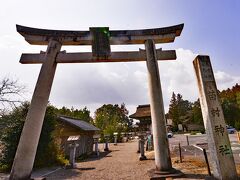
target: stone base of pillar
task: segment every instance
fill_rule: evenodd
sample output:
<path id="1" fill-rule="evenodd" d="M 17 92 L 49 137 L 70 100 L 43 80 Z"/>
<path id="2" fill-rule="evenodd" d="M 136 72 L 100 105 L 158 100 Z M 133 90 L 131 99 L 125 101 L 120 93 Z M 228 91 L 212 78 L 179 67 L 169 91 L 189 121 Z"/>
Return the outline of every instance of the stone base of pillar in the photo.
<path id="1" fill-rule="evenodd" d="M 65 168 L 68 169 L 73 169 L 77 168 L 77 164 L 68 164 L 70 165 L 66 165 Z"/>
<path id="2" fill-rule="evenodd" d="M 169 177 L 180 177 L 184 175 L 182 172 L 173 168 L 171 170 L 167 171 L 161 171 L 154 169 L 149 170 L 148 173 L 150 177 L 150 180 L 156 180 Z"/>
<path id="3" fill-rule="evenodd" d="M 109 148 L 104 148 L 104 151 L 109 151 Z"/>
<path id="4" fill-rule="evenodd" d="M 145 160 L 147 160 L 147 157 L 145 156 L 140 156 L 139 159 L 140 161 Z"/>
<path id="5" fill-rule="evenodd" d="M 77 164 L 75 162 L 74 164 L 70 164 L 66 166 L 66 169 L 73 169 L 77 168 Z"/>
<path id="6" fill-rule="evenodd" d="M 205 180 L 217 180 L 213 178 L 215 177 L 211 176 L 207 176 L 206 175 Z"/>

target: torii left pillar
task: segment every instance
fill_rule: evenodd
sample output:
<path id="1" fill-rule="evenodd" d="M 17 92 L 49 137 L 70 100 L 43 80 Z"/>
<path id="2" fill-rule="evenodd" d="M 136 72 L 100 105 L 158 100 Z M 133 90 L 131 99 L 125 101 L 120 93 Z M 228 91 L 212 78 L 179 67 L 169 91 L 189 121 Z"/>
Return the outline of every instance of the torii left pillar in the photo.
<path id="1" fill-rule="evenodd" d="M 31 103 L 26 119 L 21 135 L 19 143 L 13 164 L 9 180 L 23 180 L 30 179 L 35 157 L 39 139 L 40 137 L 42 126 L 47 105 L 54 77 L 57 64 L 56 61 L 57 54 L 60 52 L 61 47 L 61 43 L 55 40 L 50 40 L 48 46 L 47 51 L 45 55 L 44 62 L 42 65 L 35 89 L 33 95 Z"/>

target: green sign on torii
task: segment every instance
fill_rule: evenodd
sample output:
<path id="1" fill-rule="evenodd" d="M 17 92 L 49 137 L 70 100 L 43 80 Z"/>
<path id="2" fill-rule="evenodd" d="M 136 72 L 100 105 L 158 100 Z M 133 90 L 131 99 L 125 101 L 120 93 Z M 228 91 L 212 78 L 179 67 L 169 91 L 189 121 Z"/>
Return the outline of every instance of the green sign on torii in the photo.
<path id="1" fill-rule="evenodd" d="M 154 29 L 134 30 L 117 30 L 109 31 L 107 27 L 99 28 L 90 28 L 90 31 L 71 31 L 51 30 L 31 28 L 17 25 L 17 30 L 25 39 L 29 43 L 35 45 L 48 45 L 47 51 L 37 54 L 22 54 L 20 62 L 24 64 L 33 63 L 42 63 L 42 65 L 36 86 L 33 95 L 31 103 L 23 129 L 10 175 L 10 179 L 30 179 L 32 169 L 39 139 L 46 109 L 57 64 L 58 63 L 87 63 L 110 62 L 125 62 L 146 61 L 148 71 L 152 124 L 155 152 L 155 157 L 156 171 L 159 175 L 164 177 L 181 175 L 181 173 L 172 167 L 169 151 L 168 140 L 166 136 L 165 117 L 162 94 L 160 79 L 157 60 L 172 60 L 176 59 L 176 55 L 175 50 L 164 51 L 161 49 L 156 50 L 155 43 L 166 43 L 173 42 L 178 35 L 180 37 L 184 24 L 174 26 Z M 110 45 L 123 45 L 126 44 L 145 44 L 146 50 L 123 52 L 111 52 Z M 60 52 L 62 45 L 92 45 L 92 53 L 81 52 L 73 53 Z"/>

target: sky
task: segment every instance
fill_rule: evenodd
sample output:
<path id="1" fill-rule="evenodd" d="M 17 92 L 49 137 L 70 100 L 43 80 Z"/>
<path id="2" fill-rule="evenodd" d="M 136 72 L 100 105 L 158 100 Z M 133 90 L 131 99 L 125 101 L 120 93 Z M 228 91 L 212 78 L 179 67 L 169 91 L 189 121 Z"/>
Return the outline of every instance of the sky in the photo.
<path id="1" fill-rule="evenodd" d="M 156 44 L 157 48 L 163 48 L 163 50 L 176 50 L 177 56 L 176 61 L 169 61 L 159 62 L 159 68 L 162 87 L 165 111 L 167 112 L 172 92 L 183 94 L 184 99 L 195 101 L 198 97 L 198 90 L 192 62 L 197 55 L 209 55 L 211 60 L 218 89 L 223 90 L 240 82 L 240 58 L 240 0 L 234 0 L 184 0 L 180 1 L 166 0 L 123 0 L 119 1 L 109 0 L 43 0 L 39 1 L 25 0 L 9 0 L 1 2 L 0 11 L 1 26 L 0 31 L 0 79 L 7 77 L 18 79 L 19 83 L 27 86 L 22 99 L 30 101 L 37 79 L 41 65 L 24 65 L 19 63 L 21 53 L 38 53 L 46 50 L 47 46 L 36 46 L 28 44 L 21 35 L 16 32 L 16 24 L 38 28 L 66 30 L 87 30 L 91 27 L 109 27 L 110 30 L 160 28 L 184 23 L 184 28 L 180 37 L 176 38 L 174 43 L 162 44 Z M 49 101 L 53 105 L 59 107 L 66 106 L 80 109 L 86 107 L 90 109 L 92 116 L 97 108 L 107 103 L 118 104 L 124 103 L 129 110 L 129 114 L 133 114 L 139 104 L 149 104 L 147 74 L 145 62 L 123 63 L 79 64 L 58 64 Z M 137 50 L 145 47 L 141 45 L 129 45 L 127 46 L 111 46 L 111 51 L 126 51 Z M 91 47 L 69 46 L 63 46 L 61 50 L 67 50 L 67 52 L 79 52 L 90 51 Z"/>

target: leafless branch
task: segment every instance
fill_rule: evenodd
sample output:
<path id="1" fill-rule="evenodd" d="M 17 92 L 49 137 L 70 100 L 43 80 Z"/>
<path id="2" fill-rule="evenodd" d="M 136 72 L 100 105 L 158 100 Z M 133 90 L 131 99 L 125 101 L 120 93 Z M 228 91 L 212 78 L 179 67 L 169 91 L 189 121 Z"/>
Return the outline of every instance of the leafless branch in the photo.
<path id="1" fill-rule="evenodd" d="M 6 77 L 0 81 L 0 103 L 5 110 L 5 107 L 10 105 L 12 107 L 16 107 L 16 104 L 23 102 L 20 99 L 25 88 L 25 86 L 19 85 L 18 81 L 16 80 L 11 80 L 10 78 Z"/>

